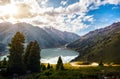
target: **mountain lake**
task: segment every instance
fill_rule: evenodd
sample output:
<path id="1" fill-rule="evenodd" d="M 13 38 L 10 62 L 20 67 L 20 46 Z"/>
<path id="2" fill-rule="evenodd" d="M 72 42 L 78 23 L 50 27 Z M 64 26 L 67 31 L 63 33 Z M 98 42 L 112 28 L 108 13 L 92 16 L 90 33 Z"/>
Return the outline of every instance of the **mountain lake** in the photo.
<path id="1" fill-rule="evenodd" d="M 65 63 L 69 62 L 73 59 L 79 55 L 79 53 L 73 50 L 62 48 L 51 48 L 47 49 L 42 49 L 41 52 L 41 63 L 45 63 L 56 64 L 59 56 L 61 56 L 61 57 L 63 61 L 63 63 Z M 3 55 L 5 56 L 0 57 L 0 58 L 2 61 L 4 57 L 7 57 L 7 55 Z"/>

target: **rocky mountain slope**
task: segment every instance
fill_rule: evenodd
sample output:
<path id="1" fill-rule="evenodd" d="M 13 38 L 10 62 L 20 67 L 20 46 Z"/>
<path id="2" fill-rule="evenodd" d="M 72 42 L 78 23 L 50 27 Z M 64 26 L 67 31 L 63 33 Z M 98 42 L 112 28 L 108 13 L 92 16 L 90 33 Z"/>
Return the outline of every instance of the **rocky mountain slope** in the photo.
<path id="1" fill-rule="evenodd" d="M 68 32 L 63 32 L 54 28 L 41 28 L 37 26 L 34 26 L 30 24 L 25 23 L 21 23 L 13 24 L 7 22 L 5 23 L 0 23 L 0 43 L 7 45 L 9 42 L 10 44 L 11 39 L 16 32 L 18 31 L 22 32 L 25 36 L 26 37 L 26 41 L 27 43 L 34 40 L 37 40 L 42 48 L 47 48 L 58 47 L 66 44 L 67 43 L 68 43 L 75 40 L 79 38 L 80 37 L 76 34 Z"/>
<path id="2" fill-rule="evenodd" d="M 75 50 L 79 52 L 79 56 L 74 60 L 80 61 L 78 60 L 87 60 L 91 62 L 95 61 L 99 61 L 103 60 L 105 62 L 109 62 L 120 63 L 119 60 L 120 62 L 120 22 L 116 22 L 118 23 L 113 23 L 113 24 L 107 27 L 95 30 L 96 31 L 92 31 L 87 34 L 83 36 L 79 39 L 74 42 L 73 42 L 66 46 L 69 48 L 75 49 Z"/>

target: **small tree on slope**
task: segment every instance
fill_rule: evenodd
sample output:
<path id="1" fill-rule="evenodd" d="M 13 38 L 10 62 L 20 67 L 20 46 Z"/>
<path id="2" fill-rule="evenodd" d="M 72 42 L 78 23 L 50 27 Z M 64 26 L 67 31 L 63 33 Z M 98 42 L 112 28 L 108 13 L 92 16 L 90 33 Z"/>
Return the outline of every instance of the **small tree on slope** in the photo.
<path id="1" fill-rule="evenodd" d="M 64 70 L 64 68 L 62 60 L 60 56 L 59 56 L 56 66 L 56 70 Z"/>

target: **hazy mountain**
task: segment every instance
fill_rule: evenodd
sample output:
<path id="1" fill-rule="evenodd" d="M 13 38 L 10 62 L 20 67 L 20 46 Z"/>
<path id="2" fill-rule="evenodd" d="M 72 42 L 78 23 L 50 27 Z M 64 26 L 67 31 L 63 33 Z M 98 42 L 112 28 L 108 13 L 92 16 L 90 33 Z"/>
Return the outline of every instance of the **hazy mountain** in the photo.
<path id="1" fill-rule="evenodd" d="M 0 52 L 4 51 L 6 47 L 4 44 L 0 43 Z"/>
<path id="2" fill-rule="evenodd" d="M 86 59 L 90 61 L 98 61 L 103 60 L 105 62 L 113 62 L 118 63 L 120 60 L 120 22 L 116 22 L 118 23 L 113 23 L 113 24 L 107 27 L 95 30 L 96 31 L 92 31 L 87 34 L 83 36 L 78 40 L 77 40 L 74 42 L 70 43 L 67 47 L 74 49 L 78 51 L 79 51 L 80 55 L 74 60 L 84 60 Z"/>
<path id="3" fill-rule="evenodd" d="M 79 38 L 79 36 L 73 33 L 67 32 L 63 32 L 53 28 L 48 27 L 50 28 L 42 28 L 35 26 L 34 26 L 30 24 L 25 23 L 21 23 L 13 24 L 9 23 L 5 22 L 7 23 L 0 23 L 0 42 L 7 45 L 9 42 L 10 44 L 11 39 L 16 32 L 18 31 L 22 32 L 25 36 L 26 37 L 26 41 L 27 43 L 34 40 L 37 40 L 42 48 L 46 48 L 57 47 L 64 45 L 67 43 L 68 43 L 75 40 Z"/>

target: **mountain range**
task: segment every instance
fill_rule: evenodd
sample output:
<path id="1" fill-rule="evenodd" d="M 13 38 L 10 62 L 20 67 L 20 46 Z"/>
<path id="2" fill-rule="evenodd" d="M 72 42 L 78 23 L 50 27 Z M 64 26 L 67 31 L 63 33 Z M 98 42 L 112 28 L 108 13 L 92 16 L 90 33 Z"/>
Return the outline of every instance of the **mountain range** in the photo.
<path id="1" fill-rule="evenodd" d="M 18 31 L 24 34 L 26 38 L 26 41 L 27 43 L 31 41 L 37 40 L 40 45 L 41 48 L 50 48 L 57 47 L 65 45 L 65 44 L 73 41 L 79 38 L 79 35 L 69 32 L 63 31 L 65 32 L 56 29 L 52 27 L 49 27 L 41 28 L 37 26 L 34 26 L 30 24 L 26 23 L 20 23 L 12 24 L 8 22 L 3 22 L 5 23 L 0 23 L 0 46 L 7 45 L 8 45 L 9 42 L 10 44 L 11 39 L 17 31 Z"/>
<path id="2" fill-rule="evenodd" d="M 116 22 L 118 23 L 113 23 L 113 24 L 104 28 L 98 29 L 94 31 L 92 31 L 83 36 L 79 37 L 81 38 L 67 45 L 67 47 L 75 50 L 79 52 L 79 56 L 73 61 L 78 61 L 83 60 L 81 61 L 97 62 L 101 61 L 109 63 L 109 62 L 120 63 L 120 22 Z"/>

